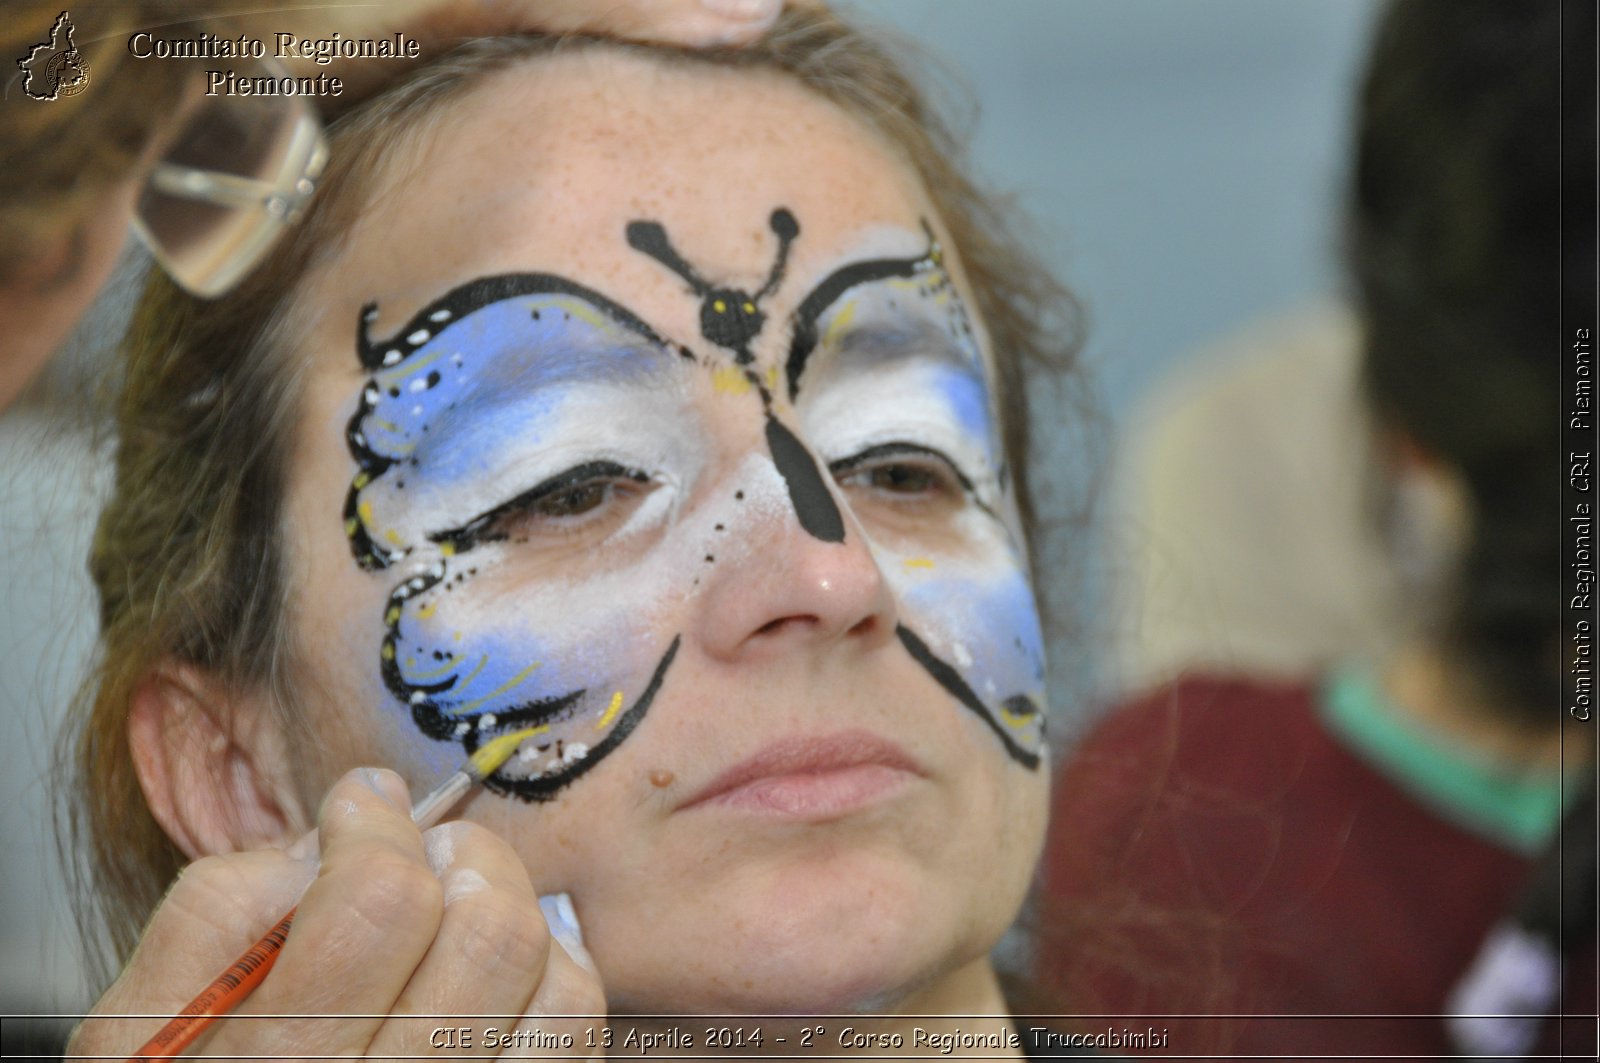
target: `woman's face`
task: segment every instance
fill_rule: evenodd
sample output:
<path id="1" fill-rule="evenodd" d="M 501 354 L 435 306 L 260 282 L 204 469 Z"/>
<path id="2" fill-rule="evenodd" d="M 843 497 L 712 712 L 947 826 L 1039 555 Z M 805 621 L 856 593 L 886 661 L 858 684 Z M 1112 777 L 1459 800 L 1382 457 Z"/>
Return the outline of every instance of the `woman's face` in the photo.
<path id="1" fill-rule="evenodd" d="M 864 127 L 785 77 L 589 50 L 496 73 L 397 153 L 346 243 L 305 284 L 298 308 L 310 376 L 289 485 L 294 624 L 317 743 L 338 762 L 392 763 L 422 793 L 491 737 L 526 732 L 520 751 L 464 810 L 518 847 L 540 892 L 571 892 L 615 1008 L 751 1011 L 886 1003 L 977 969 L 1020 903 L 1036 856 L 1043 820 L 1043 650 L 997 423 L 992 357 L 953 253 L 915 176 Z"/>

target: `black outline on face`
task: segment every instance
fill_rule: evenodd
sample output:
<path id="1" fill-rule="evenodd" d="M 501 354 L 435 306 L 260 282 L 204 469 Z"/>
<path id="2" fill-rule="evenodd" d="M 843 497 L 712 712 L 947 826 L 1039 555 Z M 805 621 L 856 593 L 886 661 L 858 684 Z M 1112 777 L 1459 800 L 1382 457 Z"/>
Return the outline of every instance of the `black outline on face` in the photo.
<path id="1" fill-rule="evenodd" d="M 637 315 L 599 293 L 553 274 L 532 273 L 499 275 L 475 280 L 459 287 L 420 310 L 388 340 L 374 343 L 368 332 L 379 311 L 376 302 L 363 306 L 357 331 L 357 352 L 363 367 L 373 373 L 399 364 L 450 324 L 492 304 L 522 295 L 569 295 L 589 303 L 621 326 L 666 351 L 671 346 Z M 369 379 L 346 429 L 347 445 L 362 471 L 353 479 L 342 514 L 358 563 L 367 571 L 382 570 L 405 552 L 391 551 L 372 541 L 358 515 L 359 492 L 394 466 L 394 460 L 374 452 L 368 445 L 360 424 L 376 408 L 375 380 Z M 682 348 L 679 355 L 692 361 L 694 355 Z"/>
<path id="2" fill-rule="evenodd" d="M 661 223 L 641 219 L 626 226 L 628 244 L 679 274 L 701 300 L 700 324 L 704 340 L 728 352 L 761 398 L 769 453 L 786 483 L 794 512 L 803 529 L 822 542 L 843 543 L 846 523 L 810 451 L 772 413 L 772 394 L 754 370 L 751 348 L 767 321 L 760 302 L 781 285 L 790 249 L 800 230 L 791 212 L 778 207 L 768 220 L 779 244 L 766 282 L 755 292 L 707 283 L 673 248 Z M 464 284 L 420 310 L 388 340 L 374 343 L 368 331 L 379 310 L 372 302 L 361 309 L 355 344 L 362 366 L 373 374 L 401 363 L 443 329 L 481 308 L 521 295 L 568 295 L 583 301 L 665 353 L 675 349 L 636 314 L 611 299 L 558 275 L 534 273 L 491 276 Z M 433 685 L 406 682 L 396 660 L 397 633 L 406 602 L 448 579 L 451 562 L 469 554 L 479 539 L 432 535 L 429 540 L 453 547 L 430 571 L 409 576 L 387 596 L 381 672 L 386 686 L 399 701 L 411 707 L 414 724 L 429 739 L 460 742 L 469 755 L 488 737 L 479 733 L 479 718 L 446 715 L 432 700 L 455 683 L 454 677 Z M 806 296 L 795 312 L 785 374 L 790 402 L 798 396 L 806 364 L 818 341 L 817 323 L 835 301 L 860 284 L 942 268 L 942 252 L 930 226 L 923 222 L 929 250 L 916 257 L 853 262 L 829 275 Z M 359 468 L 347 493 L 343 515 L 354 558 L 364 571 L 381 571 L 407 555 L 413 547 L 391 550 L 373 541 L 359 513 L 359 493 L 397 463 L 368 446 L 360 424 L 377 406 L 375 374 L 364 386 L 361 399 L 346 428 L 346 443 Z M 488 789 L 530 801 L 547 801 L 603 759 L 644 719 L 681 645 L 681 634 L 673 637 L 641 694 L 586 756 L 549 774 L 522 779 L 489 778 Z M 933 653 L 921 638 L 899 622 L 895 632 L 913 659 L 948 693 L 984 721 L 1013 760 L 1032 771 L 1041 758 L 1008 735 L 955 667 Z M 495 713 L 495 730 L 502 733 L 559 720 L 582 700 L 588 690 L 580 689 Z M 1013 716 L 1037 716 L 1040 709 L 1024 695 L 1014 695 L 1003 702 Z M 700 363 L 688 348 L 678 347 L 679 357 Z"/>
<path id="3" fill-rule="evenodd" d="M 772 213 L 769 224 L 780 240 L 779 254 L 767 283 L 749 301 L 738 289 L 712 287 L 676 252 L 658 221 L 634 221 L 626 228 L 630 245 L 658 260 L 686 280 L 693 292 L 702 298 L 701 328 L 706 340 L 731 351 L 762 399 L 769 450 L 789 489 L 792 506 L 802 527 L 819 540 L 842 544 L 846 532 L 837 505 L 810 452 L 772 413 L 770 393 L 750 366 L 753 361 L 749 348 L 765 324 L 758 299 L 776 288 L 785 266 L 790 244 L 799 231 L 791 212 L 781 207 Z M 924 254 L 908 258 L 887 258 L 850 263 L 829 275 L 807 294 L 794 313 L 786 372 L 789 400 L 797 400 L 805 367 L 818 342 L 817 323 L 842 295 L 865 283 L 943 269 L 943 252 L 929 223 L 921 221 L 929 246 Z M 916 662 L 959 703 L 976 713 L 999 738 L 1008 755 L 1031 771 L 1040 766 L 1040 754 L 1026 749 L 1002 729 L 977 694 L 953 666 L 936 655 L 921 638 L 900 622 L 896 634 Z M 1032 699 L 1018 693 L 1003 701 L 1010 715 L 1040 719 L 1042 742 L 1044 719 Z M 710 314 L 713 300 L 737 295 L 746 311 L 732 324 L 723 324 L 721 313 Z M 996 522 L 1001 518 L 979 499 L 979 506 Z"/>
<path id="4" fill-rule="evenodd" d="M 573 296 L 591 305 L 619 325 L 669 354 L 674 349 L 637 315 L 599 293 L 553 274 L 505 274 L 477 280 L 456 288 L 419 311 L 387 341 L 373 342 L 368 331 L 378 312 L 375 302 L 363 306 L 357 331 L 357 350 L 363 367 L 373 373 L 400 364 L 444 328 L 482 308 L 519 296 L 547 294 Z M 402 675 L 397 658 L 398 633 L 406 602 L 449 579 L 451 564 L 467 557 L 480 540 L 466 534 L 424 537 L 451 550 L 430 571 L 409 577 L 391 592 L 384 607 L 386 631 L 380 656 L 382 679 L 393 696 L 411 709 L 413 722 L 426 738 L 459 742 L 469 756 L 490 736 L 480 733 L 481 716 L 454 716 L 442 710 L 434 699 L 449 690 L 456 678 L 435 684 L 410 683 Z M 546 801 L 601 761 L 641 722 L 652 704 L 682 641 L 676 635 L 658 662 L 644 690 L 617 718 L 609 732 L 582 757 L 547 775 L 507 779 L 497 772 L 485 782 L 490 790 L 530 801 Z M 353 479 L 344 506 L 345 527 L 356 562 L 366 571 L 381 571 L 403 558 L 412 547 L 391 550 L 374 542 L 359 515 L 359 493 L 397 463 L 371 449 L 362 433 L 362 421 L 377 407 L 375 375 L 364 385 L 360 401 L 346 428 L 346 443 L 361 470 Z M 589 692 L 581 688 L 557 696 L 530 701 L 513 709 L 494 713 L 496 734 L 561 721 Z M 680 348 L 677 355 L 693 361 L 692 353 Z"/>

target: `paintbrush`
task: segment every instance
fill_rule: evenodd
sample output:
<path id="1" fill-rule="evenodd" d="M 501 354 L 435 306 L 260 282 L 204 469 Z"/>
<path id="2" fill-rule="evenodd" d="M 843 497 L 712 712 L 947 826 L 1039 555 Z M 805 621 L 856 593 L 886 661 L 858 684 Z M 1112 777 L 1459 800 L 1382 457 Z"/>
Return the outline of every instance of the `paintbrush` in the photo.
<path id="1" fill-rule="evenodd" d="M 297 909 L 291 909 L 279 922 L 202 991 L 129 1059 L 129 1063 L 172 1058 L 179 1054 L 207 1028 L 246 999 L 271 970 L 286 941 Z M 464 766 L 414 805 L 410 816 L 420 829 L 427 830 L 452 809 L 467 793 L 505 763 L 530 731 L 519 731 L 492 740 L 473 753 Z"/>

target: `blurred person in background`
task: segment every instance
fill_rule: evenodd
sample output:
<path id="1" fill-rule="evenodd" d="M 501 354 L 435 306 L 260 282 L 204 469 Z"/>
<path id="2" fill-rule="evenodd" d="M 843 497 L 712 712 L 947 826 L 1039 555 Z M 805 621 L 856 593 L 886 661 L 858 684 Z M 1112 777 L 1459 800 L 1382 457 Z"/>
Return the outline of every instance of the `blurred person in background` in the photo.
<path id="1" fill-rule="evenodd" d="M 272 40 L 272 33 L 292 31 L 304 39 L 382 37 L 401 29 L 418 40 L 421 61 L 464 38 L 523 30 L 597 32 L 644 41 L 698 47 L 747 44 L 774 22 L 783 0 L 545 0 L 401 0 L 380 5 L 266 12 L 237 0 L 84 0 L 64 13 L 58 0 L 8 0 L 0 32 L 0 52 L 6 66 L 0 108 L 0 154 L 8 161 L 0 185 L 0 318 L 8 323 L 8 340 L 0 356 L 0 410 L 13 401 L 65 339 L 111 275 L 150 172 L 163 155 L 180 146 L 184 122 L 203 100 L 200 61 L 134 56 L 128 38 L 143 27 L 159 37 L 237 36 L 242 30 Z M 413 66 L 414 61 L 339 59 L 321 66 L 310 59 L 290 60 L 311 72 L 338 74 L 345 91 L 315 98 L 325 118 L 349 108 Z M 84 81 L 79 91 L 57 92 L 26 79 L 54 80 L 63 70 Z M 260 107 L 277 106 L 284 98 L 259 97 Z M 29 70 L 29 60 L 39 60 L 45 69 Z"/>
<path id="2" fill-rule="evenodd" d="M 1563 279 L 1560 223 L 1561 151 L 1593 156 L 1593 122 L 1560 143 L 1560 50 L 1594 48 L 1594 12 L 1556 4 L 1399 0 L 1382 17 L 1361 91 L 1346 223 L 1352 311 L 1329 311 L 1292 352 L 1312 373 L 1259 361 L 1181 430 L 1225 433 L 1203 453 L 1246 456 L 1238 467 L 1209 469 L 1210 498 L 1170 467 L 1143 471 L 1147 483 L 1187 485 L 1151 511 L 1177 540 L 1192 526 L 1211 529 L 1201 542 L 1233 543 L 1239 588 L 1220 588 L 1211 617 L 1256 616 L 1236 658 L 1260 667 L 1228 674 L 1228 630 L 1210 638 L 1158 630 L 1161 643 L 1138 659 L 1145 679 L 1196 669 L 1110 713 L 1071 753 L 1059 772 L 1046 874 L 1041 971 L 1082 1012 L 1226 1016 L 1173 1024 L 1173 1046 L 1250 1055 L 1509 1053 L 1595 1048 L 1593 1024 L 1540 1021 L 1559 1006 L 1592 1007 L 1596 990 L 1592 731 L 1575 741 L 1565 724 L 1559 606 L 1558 354 Z M 1273 559 L 1329 569 L 1316 530 L 1287 545 L 1268 522 L 1319 492 L 1304 471 L 1343 475 L 1325 487 L 1344 508 L 1324 506 L 1349 584 L 1331 604 L 1280 593 L 1317 580 L 1267 569 Z M 1319 419 L 1226 416 L 1267 381 L 1297 389 L 1283 401 Z M 1161 616 L 1160 594 L 1183 582 L 1142 577 L 1143 615 Z M 1593 261 L 1593 232 L 1567 235 L 1566 254 Z M 1364 514 L 1384 556 L 1365 555 L 1354 513 Z M 1149 453 L 1194 466 L 1196 448 L 1169 446 Z M 1343 454 L 1302 454 L 1318 438 L 1350 445 Z M 1283 674 L 1339 656 L 1343 658 L 1299 680 Z M 1450 1013 L 1530 1016 L 1446 1022 Z"/>

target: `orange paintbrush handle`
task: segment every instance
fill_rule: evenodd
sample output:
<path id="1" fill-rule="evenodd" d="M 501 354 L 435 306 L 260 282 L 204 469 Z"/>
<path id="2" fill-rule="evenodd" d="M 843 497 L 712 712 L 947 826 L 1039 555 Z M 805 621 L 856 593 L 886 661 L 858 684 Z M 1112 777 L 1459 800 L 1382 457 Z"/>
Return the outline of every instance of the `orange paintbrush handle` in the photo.
<path id="1" fill-rule="evenodd" d="M 178 1055 L 218 1018 L 228 1013 L 246 998 L 270 971 L 284 945 L 296 911 L 292 908 L 284 917 L 233 964 L 195 997 L 186 1008 L 167 1023 L 129 1059 L 129 1063 L 144 1063 L 151 1060 L 169 1059 Z"/>

